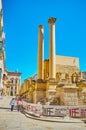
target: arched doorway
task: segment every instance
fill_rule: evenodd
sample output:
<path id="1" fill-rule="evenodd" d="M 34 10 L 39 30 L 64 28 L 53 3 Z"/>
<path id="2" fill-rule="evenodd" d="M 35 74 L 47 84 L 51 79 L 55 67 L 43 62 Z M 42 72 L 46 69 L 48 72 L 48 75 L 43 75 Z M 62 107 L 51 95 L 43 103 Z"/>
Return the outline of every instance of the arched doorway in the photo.
<path id="1" fill-rule="evenodd" d="M 10 95 L 11 96 L 13 96 L 13 86 L 11 86 Z"/>
<path id="2" fill-rule="evenodd" d="M 10 95 L 11 96 L 13 96 L 13 92 L 11 90 Z"/>

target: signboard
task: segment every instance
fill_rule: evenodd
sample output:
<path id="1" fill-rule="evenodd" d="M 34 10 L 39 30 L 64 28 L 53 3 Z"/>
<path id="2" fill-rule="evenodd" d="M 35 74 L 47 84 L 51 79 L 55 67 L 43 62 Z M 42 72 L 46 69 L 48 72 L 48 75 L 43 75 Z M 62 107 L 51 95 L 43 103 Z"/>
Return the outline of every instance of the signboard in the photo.
<path id="1" fill-rule="evenodd" d="M 23 101 L 23 106 L 27 112 L 32 112 L 32 113 L 46 116 L 57 116 L 58 118 L 58 116 L 62 117 L 62 116 L 77 117 L 86 117 L 86 107 L 82 106 L 83 107 L 75 106 L 57 106 L 47 105 L 35 104 L 24 102 Z"/>

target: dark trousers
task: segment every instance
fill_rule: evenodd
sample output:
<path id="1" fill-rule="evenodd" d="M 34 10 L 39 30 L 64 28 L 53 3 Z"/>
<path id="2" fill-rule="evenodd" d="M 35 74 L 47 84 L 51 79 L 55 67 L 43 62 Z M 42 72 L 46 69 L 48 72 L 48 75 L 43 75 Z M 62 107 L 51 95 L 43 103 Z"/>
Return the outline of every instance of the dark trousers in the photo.
<path id="1" fill-rule="evenodd" d="M 14 105 L 11 105 L 11 111 L 13 111 L 14 107 Z"/>
<path id="2" fill-rule="evenodd" d="M 18 112 L 19 111 L 20 111 L 21 106 L 19 104 L 17 107 Z"/>

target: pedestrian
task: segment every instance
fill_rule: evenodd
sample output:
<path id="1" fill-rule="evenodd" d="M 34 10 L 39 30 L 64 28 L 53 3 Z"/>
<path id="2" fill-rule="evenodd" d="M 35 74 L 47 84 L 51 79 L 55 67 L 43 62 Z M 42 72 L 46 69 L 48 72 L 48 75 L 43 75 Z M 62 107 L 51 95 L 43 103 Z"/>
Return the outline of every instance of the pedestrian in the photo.
<path id="1" fill-rule="evenodd" d="M 19 98 L 16 104 L 17 106 L 17 111 L 19 112 L 21 108 L 22 104 L 22 100 L 20 99 Z"/>
<path id="2" fill-rule="evenodd" d="M 12 112 L 14 110 L 15 102 L 15 98 L 12 98 L 11 102 L 10 100 L 11 110 Z"/>

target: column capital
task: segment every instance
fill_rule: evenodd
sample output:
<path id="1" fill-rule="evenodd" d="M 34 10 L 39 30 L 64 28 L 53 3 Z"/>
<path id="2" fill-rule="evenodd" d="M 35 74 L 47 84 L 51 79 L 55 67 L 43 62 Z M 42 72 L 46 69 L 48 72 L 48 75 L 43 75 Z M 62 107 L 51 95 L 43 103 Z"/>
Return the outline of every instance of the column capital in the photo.
<path id="1" fill-rule="evenodd" d="M 43 25 L 39 25 L 39 28 L 44 28 L 44 26 Z"/>
<path id="2" fill-rule="evenodd" d="M 48 20 L 49 25 L 50 24 L 54 24 L 56 22 L 56 18 L 50 17 Z"/>

